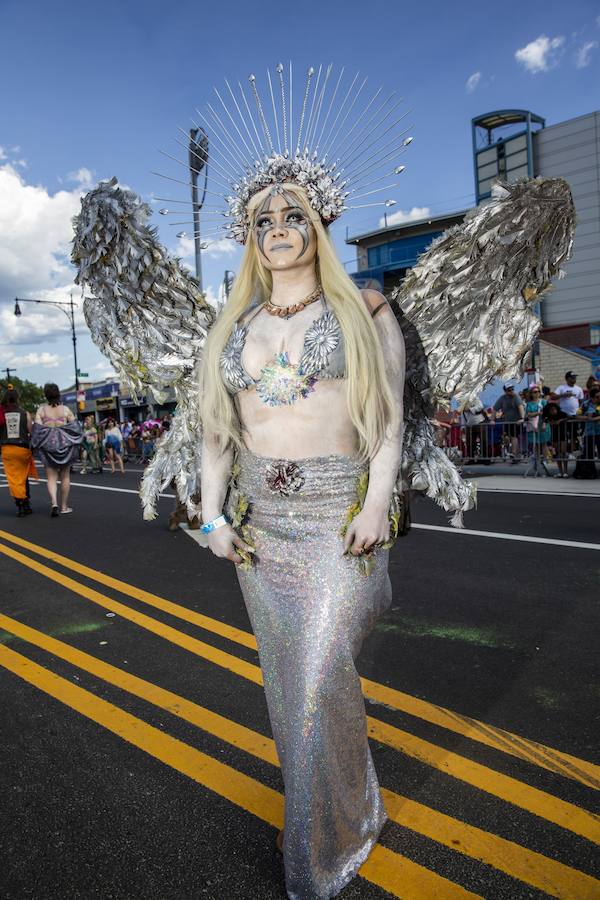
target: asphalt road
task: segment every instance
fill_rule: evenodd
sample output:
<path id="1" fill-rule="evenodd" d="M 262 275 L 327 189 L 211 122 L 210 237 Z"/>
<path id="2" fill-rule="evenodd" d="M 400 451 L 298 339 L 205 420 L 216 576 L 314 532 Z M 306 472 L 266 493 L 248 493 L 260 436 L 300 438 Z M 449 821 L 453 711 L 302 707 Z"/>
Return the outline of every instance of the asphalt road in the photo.
<path id="1" fill-rule="evenodd" d="M 232 564 L 216 560 L 183 531 L 169 533 L 165 521 L 174 501 L 164 498 L 156 522 L 142 522 L 136 490 L 139 471 L 124 475 L 74 476 L 70 515 L 51 520 L 44 483 L 31 488 L 35 515 L 17 520 L 4 481 L 0 476 L 0 661 L 2 785 L 0 894 L 1 898 L 147 900 L 284 898 L 282 865 L 273 843 L 282 815 L 282 781 L 274 753 L 255 646 Z M 370 863 L 340 896 L 344 898 L 534 898 L 548 895 L 576 900 L 600 897 L 599 867 L 598 650 L 599 498 L 482 492 L 478 510 L 466 516 L 466 529 L 519 536 L 518 540 L 445 530 L 446 516 L 422 498 L 412 505 L 415 527 L 391 552 L 394 606 L 378 623 L 359 656 L 374 758 L 390 818 Z"/>

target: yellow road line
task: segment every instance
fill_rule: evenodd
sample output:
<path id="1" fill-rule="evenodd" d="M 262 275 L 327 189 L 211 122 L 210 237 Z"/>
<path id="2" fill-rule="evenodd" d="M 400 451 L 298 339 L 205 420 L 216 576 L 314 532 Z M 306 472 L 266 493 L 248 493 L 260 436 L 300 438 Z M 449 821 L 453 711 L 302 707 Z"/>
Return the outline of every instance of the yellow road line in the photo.
<path id="1" fill-rule="evenodd" d="M 241 676 L 262 685 L 262 675 L 258 667 L 175 629 L 104 595 L 92 588 L 82 584 L 0 543 L 0 551 L 15 560 L 74 592 L 123 617 L 161 637 L 181 646 L 185 649 Z"/>
<path id="2" fill-rule="evenodd" d="M 446 774 L 463 781 L 586 838 L 600 845 L 600 817 L 511 777 L 500 773 L 372 717 L 367 717 L 369 735 L 378 741 L 431 766 Z M 123 617 L 181 647 L 257 684 L 263 684 L 260 668 L 193 638 L 105 596 L 96 591 L 0 543 L 0 551 L 31 569 L 64 586 L 75 593 L 119 614 Z"/>
<path id="3" fill-rule="evenodd" d="M 369 698 L 454 732 L 532 764 L 581 783 L 587 787 L 600 789 L 600 766 L 535 741 L 485 723 L 481 721 L 409 695 L 387 686 L 361 678 L 363 693 Z"/>
<path id="4" fill-rule="evenodd" d="M 19 677 L 172 768 L 277 828 L 282 827 L 284 815 L 283 795 L 231 767 L 172 737 L 90 692 L 70 682 L 8 648 L 0 645 L 0 664 Z M 377 845 L 359 871 L 360 875 L 404 900 L 422 900 L 426 897 L 436 897 L 460 900 L 479 896 L 396 853 Z"/>
<path id="5" fill-rule="evenodd" d="M 600 789 L 600 766 L 555 749 L 437 705 L 368 679 L 361 678 L 363 693 L 370 699 L 457 733 L 565 777 L 578 781 L 586 786 Z M 150 592 L 124 582 L 10 533 L 0 530 L 0 538 L 16 544 L 58 564 L 176 617 L 249 648 L 256 649 L 256 640 L 254 635 L 160 597 Z"/>
<path id="6" fill-rule="evenodd" d="M 474 858 L 561 900 L 591 900 L 600 894 L 600 882 L 584 873 L 503 838 L 489 833 L 384 788 L 383 793 L 389 817 L 397 823 L 467 856 Z M 117 687 L 178 717 L 228 743 L 275 766 L 279 764 L 273 740 L 195 703 L 103 661 L 0 613 L 0 627 L 24 640 Z"/>

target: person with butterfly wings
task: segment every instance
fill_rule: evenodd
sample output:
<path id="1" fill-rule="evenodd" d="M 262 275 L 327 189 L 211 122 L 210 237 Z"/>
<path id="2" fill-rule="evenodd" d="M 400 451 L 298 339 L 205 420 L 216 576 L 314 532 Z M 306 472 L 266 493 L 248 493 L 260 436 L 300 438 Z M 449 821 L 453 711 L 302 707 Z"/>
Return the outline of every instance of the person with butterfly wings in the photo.
<path id="1" fill-rule="evenodd" d="M 253 118 L 243 86 L 227 107 L 236 130 L 233 139 L 211 106 L 202 121 L 214 124 L 213 196 L 226 187 L 217 227 L 246 247 L 234 285 L 217 317 L 183 266 L 163 249 L 147 222 L 150 209 L 113 179 L 84 196 L 72 253 L 79 279 L 95 296 L 83 305 L 92 336 L 133 391 L 175 389 L 179 406 L 170 429 L 145 473 L 141 493 L 145 518 L 153 518 L 160 488 L 174 480 L 180 499 L 201 516 L 211 552 L 234 564 L 259 649 L 267 702 L 285 787 L 285 826 L 276 840 L 283 853 L 287 894 L 293 900 L 333 897 L 353 878 L 379 838 L 386 814 L 367 739 L 365 709 L 355 662 L 361 645 L 392 599 L 387 560 L 394 540 L 407 529 L 406 488 L 422 491 L 451 513 L 456 527 L 474 503 L 474 486 L 464 482 L 435 437 L 434 411 L 451 400 L 470 404 L 493 377 L 514 378 L 539 326 L 535 305 L 570 253 L 575 214 L 568 186 L 559 179 L 537 179 L 496 187 L 491 201 L 435 241 L 388 300 L 375 291 L 360 292 L 339 263 L 328 227 L 363 195 L 364 178 L 373 178 L 373 152 L 384 169 L 390 165 L 390 127 L 375 122 L 378 92 L 363 110 L 353 102 L 336 114 L 331 70 L 309 69 L 298 122 L 291 122 L 291 86 L 280 63 L 273 76 L 282 90 L 278 114 L 269 74 L 273 117 L 261 99 L 255 76 L 248 79 L 257 117 Z M 410 141 L 401 130 L 391 140 L 399 154 Z"/>

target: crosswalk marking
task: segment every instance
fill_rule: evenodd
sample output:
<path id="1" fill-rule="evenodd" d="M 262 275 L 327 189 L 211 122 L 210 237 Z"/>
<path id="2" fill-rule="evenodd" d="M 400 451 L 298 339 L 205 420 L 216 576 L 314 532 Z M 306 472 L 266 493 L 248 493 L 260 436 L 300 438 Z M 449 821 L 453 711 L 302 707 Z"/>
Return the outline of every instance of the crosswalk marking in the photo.
<path id="1" fill-rule="evenodd" d="M 283 795 L 231 767 L 178 740 L 92 693 L 72 683 L 8 648 L 0 645 L 0 664 L 19 677 L 174 769 L 277 828 L 283 827 Z M 421 900 L 425 897 L 442 897 L 451 900 L 475 899 L 479 896 L 396 853 L 377 844 L 359 871 L 360 875 L 403 900 Z"/>
<path id="2" fill-rule="evenodd" d="M 503 872 L 562 900 L 582 900 L 596 896 L 600 890 L 599 881 L 568 866 L 502 838 L 383 788 L 382 792 L 388 814 L 394 822 L 443 844 L 453 850 L 493 866 Z M 0 627 L 28 642 L 106 681 L 275 766 L 278 760 L 274 742 L 269 738 L 182 697 L 103 661 L 0 613 Z"/>
<path id="3" fill-rule="evenodd" d="M 374 718 L 366 717 L 370 735 L 379 741 L 418 759 L 443 772 L 524 809 L 596 843 L 600 843 L 600 818 L 592 813 L 517 780 L 492 770 Z M 262 685 L 262 675 L 258 667 L 192 637 L 107 597 L 67 576 L 61 574 L 7 546 L 0 544 L 1 552 L 55 582 L 181 647 L 256 683 Z"/>
<path id="4" fill-rule="evenodd" d="M 566 777 L 576 780 L 589 787 L 600 788 L 600 766 L 538 743 L 420 699 L 365 678 L 361 678 L 363 692 L 368 698 L 412 715 Z M 255 651 L 257 647 L 254 635 L 187 608 L 86 566 L 76 561 L 4 531 L 0 530 L 0 537 L 97 582 L 113 588 L 126 595 L 183 620 L 219 635 Z"/>

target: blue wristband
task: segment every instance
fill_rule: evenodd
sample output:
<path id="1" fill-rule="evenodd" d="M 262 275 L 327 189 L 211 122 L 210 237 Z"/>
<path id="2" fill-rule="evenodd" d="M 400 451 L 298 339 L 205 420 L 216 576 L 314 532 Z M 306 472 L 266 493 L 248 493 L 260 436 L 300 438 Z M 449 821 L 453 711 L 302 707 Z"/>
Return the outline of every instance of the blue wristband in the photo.
<path id="1" fill-rule="evenodd" d="M 200 529 L 202 533 L 206 534 L 211 532 L 223 525 L 229 524 L 227 519 L 224 515 L 220 515 L 220 516 L 214 519 L 209 522 L 202 525 Z"/>

